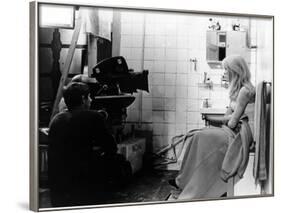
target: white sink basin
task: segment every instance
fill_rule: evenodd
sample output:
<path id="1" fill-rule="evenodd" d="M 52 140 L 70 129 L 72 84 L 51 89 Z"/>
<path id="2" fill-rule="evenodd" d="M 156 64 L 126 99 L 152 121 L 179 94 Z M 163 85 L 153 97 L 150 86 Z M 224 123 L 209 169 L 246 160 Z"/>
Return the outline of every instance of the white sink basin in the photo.
<path id="1" fill-rule="evenodd" d="M 226 108 L 215 108 L 209 107 L 211 108 L 200 108 L 200 113 L 205 114 L 224 114 L 226 112 Z"/>
<path id="2" fill-rule="evenodd" d="M 222 124 L 222 118 L 224 115 L 226 111 L 226 109 L 224 108 L 200 108 L 200 112 L 202 116 L 202 119 L 205 120 L 205 125 L 208 126 L 210 125 L 220 127 Z"/>

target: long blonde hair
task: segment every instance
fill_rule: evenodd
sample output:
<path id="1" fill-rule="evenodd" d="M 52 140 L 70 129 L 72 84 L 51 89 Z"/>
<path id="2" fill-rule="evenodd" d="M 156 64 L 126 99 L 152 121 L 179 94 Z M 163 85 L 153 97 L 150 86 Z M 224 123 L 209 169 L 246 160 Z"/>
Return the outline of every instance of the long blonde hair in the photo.
<path id="1" fill-rule="evenodd" d="M 250 80 L 251 78 L 251 74 L 249 70 L 248 66 L 244 58 L 239 55 L 232 55 L 227 57 L 222 61 L 222 63 L 223 67 L 228 71 L 230 84 L 229 93 L 230 100 L 236 100 L 240 90 L 243 86 L 247 88 L 250 91 L 254 91 L 254 87 L 251 82 Z"/>

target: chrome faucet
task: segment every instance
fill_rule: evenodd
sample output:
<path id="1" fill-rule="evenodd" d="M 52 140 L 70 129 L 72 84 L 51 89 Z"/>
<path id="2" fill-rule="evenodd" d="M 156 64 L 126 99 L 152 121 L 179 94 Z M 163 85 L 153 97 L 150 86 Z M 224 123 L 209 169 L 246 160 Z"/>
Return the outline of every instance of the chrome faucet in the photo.
<path id="1" fill-rule="evenodd" d="M 193 62 L 194 64 L 194 71 L 197 71 L 197 58 L 192 59 L 191 57 L 190 62 Z"/>
<path id="2" fill-rule="evenodd" d="M 207 80 L 207 72 L 204 72 L 204 78 L 203 83 L 205 84 Z"/>

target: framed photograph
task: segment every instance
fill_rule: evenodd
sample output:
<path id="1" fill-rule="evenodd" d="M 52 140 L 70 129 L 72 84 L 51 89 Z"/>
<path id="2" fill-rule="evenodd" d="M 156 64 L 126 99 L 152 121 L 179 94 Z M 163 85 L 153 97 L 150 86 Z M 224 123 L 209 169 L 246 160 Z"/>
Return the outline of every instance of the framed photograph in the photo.
<path id="1" fill-rule="evenodd" d="M 209 200 L 274 196 L 274 139 L 274 53 L 274 17 L 270 15 L 228 13 L 217 11 L 212 12 L 148 8 L 135 8 L 99 5 L 85 5 L 38 2 L 30 2 L 30 117 L 30 209 L 36 211 L 103 207 L 127 205 L 155 204 Z"/>

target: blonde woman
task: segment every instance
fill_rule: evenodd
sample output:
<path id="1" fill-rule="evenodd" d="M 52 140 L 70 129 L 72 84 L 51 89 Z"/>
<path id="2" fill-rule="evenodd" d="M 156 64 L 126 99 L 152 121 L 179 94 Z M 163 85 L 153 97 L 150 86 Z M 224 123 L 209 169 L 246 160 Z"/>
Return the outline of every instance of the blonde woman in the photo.
<path id="1" fill-rule="evenodd" d="M 217 127 L 206 128 L 196 131 L 192 136 L 187 139 L 187 146 L 179 173 L 175 179 L 169 181 L 169 183 L 181 191 L 177 199 L 187 199 L 210 198 L 219 197 L 226 193 L 227 189 L 227 179 L 232 176 L 237 175 L 241 178 L 246 167 L 248 160 L 247 156 L 241 156 L 241 153 L 247 153 L 252 140 L 252 135 L 248 123 L 248 119 L 245 115 L 247 105 L 254 102 L 255 96 L 255 89 L 250 80 L 250 72 L 246 62 L 241 56 L 235 55 L 224 59 L 222 63 L 230 84 L 229 91 L 230 104 L 225 115 L 221 121 L 223 125 L 221 128 Z"/>

